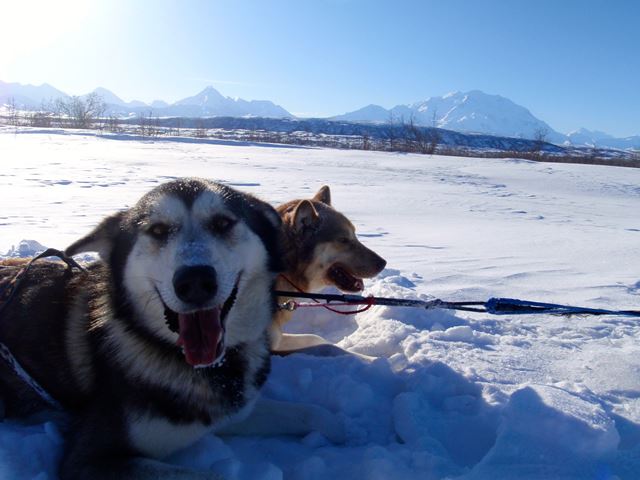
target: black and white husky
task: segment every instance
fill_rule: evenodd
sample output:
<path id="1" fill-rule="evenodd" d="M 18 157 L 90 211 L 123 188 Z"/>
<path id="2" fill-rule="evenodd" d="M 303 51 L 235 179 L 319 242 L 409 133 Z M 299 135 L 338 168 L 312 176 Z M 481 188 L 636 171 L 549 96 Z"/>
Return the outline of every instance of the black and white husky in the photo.
<path id="1" fill-rule="evenodd" d="M 225 186 L 200 179 L 182 179 L 161 185 L 144 196 L 135 206 L 105 219 L 90 234 L 71 245 L 66 254 L 97 250 L 102 260 L 90 265 L 86 273 L 75 272 L 56 262 L 35 262 L 0 319 L 0 338 L 27 372 L 74 416 L 60 471 L 61 479 L 186 478 L 219 478 L 210 472 L 193 472 L 157 461 L 250 411 L 269 370 L 269 342 L 266 333 L 276 307 L 272 289 L 280 258 L 278 250 L 281 221 L 274 209 L 263 201 Z M 0 360 L 0 387 L 8 415 L 26 415 L 41 407 L 39 397 Z M 305 413 L 281 433 L 297 433 L 311 417 Z M 259 416 L 247 429 L 259 433 L 266 418 Z M 280 421 L 268 414 L 268 422 Z M 324 420 L 315 415 L 316 426 Z"/>

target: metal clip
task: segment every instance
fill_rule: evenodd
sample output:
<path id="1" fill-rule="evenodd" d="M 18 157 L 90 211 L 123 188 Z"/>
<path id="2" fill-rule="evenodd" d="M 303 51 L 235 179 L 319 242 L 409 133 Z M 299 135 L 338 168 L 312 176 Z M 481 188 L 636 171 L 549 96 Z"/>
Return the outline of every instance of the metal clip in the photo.
<path id="1" fill-rule="evenodd" d="M 296 310 L 298 305 L 296 304 L 298 303 L 293 300 L 289 300 L 281 304 L 279 304 L 279 309 L 284 310 L 292 312 Z"/>

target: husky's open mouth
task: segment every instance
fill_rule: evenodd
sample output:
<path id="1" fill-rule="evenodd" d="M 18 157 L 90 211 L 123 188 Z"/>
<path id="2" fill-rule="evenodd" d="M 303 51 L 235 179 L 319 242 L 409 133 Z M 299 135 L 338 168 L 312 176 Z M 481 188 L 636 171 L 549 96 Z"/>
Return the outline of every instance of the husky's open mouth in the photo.
<path id="1" fill-rule="evenodd" d="M 333 264 L 327 272 L 328 279 L 340 290 L 348 292 L 361 292 L 364 288 L 363 280 L 354 276 L 343 266 L 339 264 Z"/>
<path id="2" fill-rule="evenodd" d="M 181 347 L 187 362 L 195 368 L 199 368 L 219 365 L 223 359 L 225 351 L 225 321 L 237 297 L 239 278 L 226 302 L 216 307 L 187 313 L 181 313 L 173 311 L 165 304 L 165 317 L 170 328 L 180 334 L 176 344 Z"/>

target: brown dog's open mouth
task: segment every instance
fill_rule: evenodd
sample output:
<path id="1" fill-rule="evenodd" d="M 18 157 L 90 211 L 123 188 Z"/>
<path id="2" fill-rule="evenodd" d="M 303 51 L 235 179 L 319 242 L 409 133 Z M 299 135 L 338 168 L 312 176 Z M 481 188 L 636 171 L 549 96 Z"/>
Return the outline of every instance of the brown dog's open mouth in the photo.
<path id="1" fill-rule="evenodd" d="M 340 290 L 348 292 L 361 292 L 364 288 L 363 280 L 352 275 L 346 268 L 339 264 L 334 264 L 329 269 L 327 273 L 328 279 Z"/>
<path id="2" fill-rule="evenodd" d="M 230 295 L 224 303 L 217 307 L 186 313 L 180 313 L 172 311 L 165 303 L 165 316 L 170 328 L 180 334 L 176 344 L 181 347 L 187 363 L 196 368 L 215 366 L 219 365 L 223 359 L 225 351 L 225 320 L 236 299 L 238 291 L 238 281 Z"/>

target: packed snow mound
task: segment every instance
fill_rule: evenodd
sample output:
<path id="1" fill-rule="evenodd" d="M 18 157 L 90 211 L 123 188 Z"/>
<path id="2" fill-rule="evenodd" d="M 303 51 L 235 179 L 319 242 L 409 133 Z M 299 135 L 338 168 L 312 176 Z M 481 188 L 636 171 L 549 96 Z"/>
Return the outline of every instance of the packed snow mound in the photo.
<path id="1" fill-rule="evenodd" d="M 531 385 L 516 390 L 509 396 L 495 396 L 479 382 L 441 362 L 416 353 L 416 339 L 427 338 L 434 342 L 450 342 L 484 349 L 500 342 L 495 339 L 489 342 L 474 323 L 441 310 L 375 307 L 356 316 L 353 322 L 334 313 L 315 308 L 305 311 L 291 323 L 299 330 L 321 332 L 334 337 L 344 335 L 337 345 L 381 358 L 369 363 L 353 356 L 317 357 L 300 354 L 273 358 L 273 370 L 262 394 L 267 398 L 322 407 L 346 427 L 346 443 L 335 445 L 316 431 L 301 439 L 291 437 L 257 438 L 205 436 L 194 445 L 171 456 L 167 461 L 192 468 L 213 471 L 241 480 L 302 479 L 396 478 L 409 479 L 462 477 L 471 479 L 494 478 L 540 478 L 541 471 L 549 478 L 595 478 L 605 465 L 616 464 L 620 436 L 615 421 L 593 394 L 570 385 Z M 53 478 L 62 447 L 61 435 L 54 421 L 26 426 L 17 422 L 0 423 L 0 472 L 4 478 L 38 479 Z M 384 274 L 370 283 L 365 293 L 416 299 L 409 277 Z"/>
<path id="2" fill-rule="evenodd" d="M 6 253 L 5 257 L 33 257 L 46 250 L 47 248 L 38 242 L 34 240 L 27 240 L 25 239 L 20 241 L 17 245 L 13 245 Z"/>

